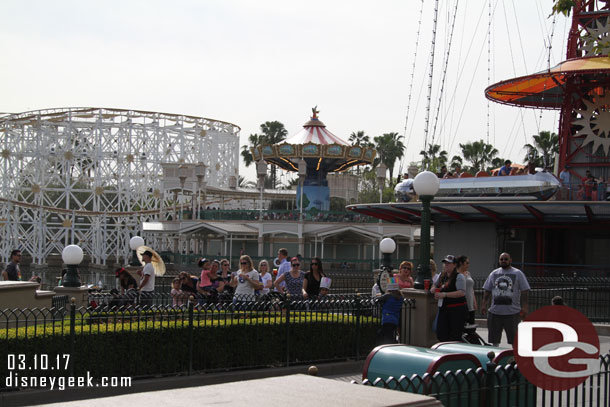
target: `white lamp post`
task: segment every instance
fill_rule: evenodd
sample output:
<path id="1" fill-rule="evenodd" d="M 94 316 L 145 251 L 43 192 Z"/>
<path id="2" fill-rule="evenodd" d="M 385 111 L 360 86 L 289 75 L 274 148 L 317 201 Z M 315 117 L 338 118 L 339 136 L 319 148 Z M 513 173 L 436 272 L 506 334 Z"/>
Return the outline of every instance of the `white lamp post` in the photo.
<path id="1" fill-rule="evenodd" d="M 256 166 L 258 179 L 258 186 L 260 189 L 260 209 L 259 220 L 262 220 L 263 204 L 263 200 L 264 180 L 267 173 L 267 165 L 265 161 L 261 159 L 257 162 Z"/>
<path id="2" fill-rule="evenodd" d="M 67 273 L 62 279 L 62 287 L 80 287 L 81 285 L 80 279 L 78 273 L 78 265 L 82 262 L 84 255 L 82 249 L 77 245 L 68 245 L 63 249 L 62 254 L 62 261 L 66 264 L 67 268 Z"/>
<path id="3" fill-rule="evenodd" d="M 391 254 L 396 250 L 396 244 L 394 240 L 390 238 L 385 238 L 381 240 L 379 248 L 382 255 L 382 263 L 381 267 L 390 271 L 392 270 L 391 261 Z"/>
<path id="4" fill-rule="evenodd" d="M 138 260 L 136 251 L 139 247 L 144 245 L 145 243 L 143 238 L 139 236 L 135 236 L 130 239 L 129 244 L 130 247 L 133 252 L 132 255 L 132 259 L 130 265 L 133 266 L 139 266 L 140 264 L 139 260 Z"/>
<path id="5" fill-rule="evenodd" d="M 376 170 L 377 180 L 379 185 L 380 195 L 380 203 L 382 203 L 383 192 L 384 184 L 386 177 L 387 167 L 384 163 L 380 163 Z"/>
<path id="6" fill-rule="evenodd" d="M 197 198 L 197 219 L 201 219 L 200 214 L 201 210 L 201 206 L 200 197 L 202 189 L 205 189 L 205 185 L 203 181 L 204 181 L 206 169 L 206 165 L 200 162 L 195 165 L 195 175 L 197 178 L 197 185 L 198 189 Z M 205 201 L 204 206 L 205 208 Z M 204 194 L 205 197 L 205 191 Z"/>
<path id="7" fill-rule="evenodd" d="M 307 165 L 305 160 L 301 159 L 300 158 L 298 165 L 298 171 L 300 190 L 300 219 L 302 222 L 303 218 L 303 195 L 304 181 L 306 177 L 307 169 Z"/>
<path id="8" fill-rule="evenodd" d="M 431 278 L 429 266 L 430 256 L 430 224 L 431 220 L 430 203 L 438 191 L 440 184 L 438 177 L 433 173 L 429 171 L 423 171 L 416 176 L 413 182 L 413 187 L 422 204 L 421 228 L 420 235 L 420 261 L 418 267 L 414 288 L 420 289 L 424 289 L 424 281 Z"/>

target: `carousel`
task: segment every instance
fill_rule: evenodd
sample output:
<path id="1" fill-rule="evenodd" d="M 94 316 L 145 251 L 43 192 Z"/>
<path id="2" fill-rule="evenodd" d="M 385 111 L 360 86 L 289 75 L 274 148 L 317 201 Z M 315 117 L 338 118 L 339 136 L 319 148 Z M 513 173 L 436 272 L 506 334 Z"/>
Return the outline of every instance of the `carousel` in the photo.
<path id="1" fill-rule="evenodd" d="M 304 210 L 315 208 L 319 210 L 330 210 L 330 194 L 328 185 L 327 174 L 333 172 L 343 172 L 355 166 L 360 165 L 372 164 L 375 157 L 375 151 L 374 147 L 355 145 L 351 146 L 345 141 L 335 135 L 327 129 L 325 124 L 318 117 L 319 112 L 315 106 L 309 121 L 304 124 L 302 130 L 286 139 L 283 143 L 275 145 L 262 145 L 254 147 L 250 150 L 255 161 L 263 160 L 269 164 L 275 165 L 287 171 L 298 172 L 302 180 L 297 191 L 297 196 Z"/>

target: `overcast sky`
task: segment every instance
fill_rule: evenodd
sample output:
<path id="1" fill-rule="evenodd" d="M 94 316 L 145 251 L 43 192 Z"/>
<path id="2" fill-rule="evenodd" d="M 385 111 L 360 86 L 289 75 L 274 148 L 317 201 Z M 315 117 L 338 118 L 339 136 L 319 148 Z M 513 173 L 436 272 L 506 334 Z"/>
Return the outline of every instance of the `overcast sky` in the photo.
<path id="1" fill-rule="evenodd" d="M 291 135 L 300 130 L 316 104 L 329 131 L 347 140 L 351 132 L 362 130 L 372 137 L 391 131 L 404 135 L 408 146 L 405 163 L 420 159 L 419 152 L 424 146 L 426 107 L 434 1 L 426 0 L 420 27 L 420 0 L 336 1 L 225 0 L 173 1 L 64 1 L 1 0 L 0 5 L 0 113 L 64 107 L 111 107 L 196 115 L 231 122 L 241 127 L 242 145 L 265 121 L 280 120 Z M 483 139 L 497 146 L 501 156 L 521 163 L 524 152 L 522 146 L 540 130 L 557 131 L 558 114 L 491 104 L 489 115 L 483 91 L 488 86 L 488 66 L 492 83 L 548 68 L 548 41 L 552 33 L 551 66 L 564 59 L 569 20 L 563 17 L 549 18 L 552 0 L 508 1 L 492 0 L 491 57 L 488 65 L 487 40 L 489 6 L 486 0 L 459 0 L 441 106 L 436 114 L 456 0 L 442 0 L 439 11 L 428 140 L 440 145 L 452 155 L 460 153 L 459 143 Z M 254 180 L 252 166 L 244 175 Z M 421 33 L 416 47 L 418 27 Z"/>

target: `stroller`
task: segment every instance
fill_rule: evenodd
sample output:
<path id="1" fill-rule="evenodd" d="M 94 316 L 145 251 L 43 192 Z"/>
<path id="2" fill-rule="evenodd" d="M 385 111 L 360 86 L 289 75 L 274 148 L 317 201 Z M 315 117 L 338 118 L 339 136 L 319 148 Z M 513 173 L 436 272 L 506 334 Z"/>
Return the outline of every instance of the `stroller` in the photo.
<path id="1" fill-rule="evenodd" d="M 477 325 L 473 324 L 466 323 L 464 326 L 464 330 L 462 336 L 462 341 L 466 343 L 485 346 L 492 346 L 484 340 L 476 331 Z"/>

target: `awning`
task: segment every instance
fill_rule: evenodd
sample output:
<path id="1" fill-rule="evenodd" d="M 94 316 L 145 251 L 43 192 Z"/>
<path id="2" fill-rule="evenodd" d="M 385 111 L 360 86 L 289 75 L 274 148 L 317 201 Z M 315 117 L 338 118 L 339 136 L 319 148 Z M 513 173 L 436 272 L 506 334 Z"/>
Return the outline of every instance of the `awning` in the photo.
<path id="1" fill-rule="evenodd" d="M 509 202 L 493 201 L 451 202 L 431 202 L 431 216 L 433 222 L 484 222 L 507 223 L 513 225 L 540 225 L 587 224 L 591 227 L 602 227 L 607 228 L 610 223 L 610 202 L 604 201 L 513 201 Z M 391 222 L 407 224 L 421 224 L 422 205 L 420 201 L 407 203 L 369 204 L 350 205 L 346 209 Z"/>

